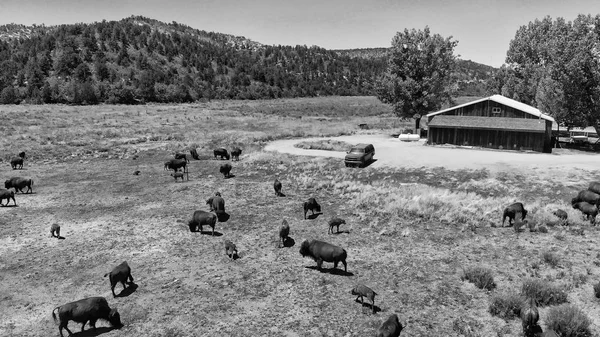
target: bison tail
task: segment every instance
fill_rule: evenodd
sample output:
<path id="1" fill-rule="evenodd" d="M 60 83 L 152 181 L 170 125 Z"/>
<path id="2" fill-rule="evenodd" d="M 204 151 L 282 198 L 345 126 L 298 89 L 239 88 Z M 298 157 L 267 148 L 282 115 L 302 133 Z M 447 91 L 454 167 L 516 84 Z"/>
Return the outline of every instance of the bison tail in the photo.
<path id="1" fill-rule="evenodd" d="M 53 319 L 55 323 L 59 323 L 57 321 L 56 314 L 57 313 L 55 313 L 58 308 L 59 310 L 59 307 L 57 307 L 53 309 L 52 314 Z"/>

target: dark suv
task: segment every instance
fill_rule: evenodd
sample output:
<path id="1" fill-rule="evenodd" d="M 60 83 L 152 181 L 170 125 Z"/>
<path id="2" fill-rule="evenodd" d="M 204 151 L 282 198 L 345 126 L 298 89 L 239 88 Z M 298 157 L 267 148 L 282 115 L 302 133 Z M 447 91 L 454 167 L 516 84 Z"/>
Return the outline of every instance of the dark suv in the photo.
<path id="1" fill-rule="evenodd" d="M 364 166 L 372 161 L 375 153 L 374 146 L 371 144 L 358 144 L 351 149 L 347 154 L 344 161 L 346 167 L 356 166 L 360 167 Z"/>

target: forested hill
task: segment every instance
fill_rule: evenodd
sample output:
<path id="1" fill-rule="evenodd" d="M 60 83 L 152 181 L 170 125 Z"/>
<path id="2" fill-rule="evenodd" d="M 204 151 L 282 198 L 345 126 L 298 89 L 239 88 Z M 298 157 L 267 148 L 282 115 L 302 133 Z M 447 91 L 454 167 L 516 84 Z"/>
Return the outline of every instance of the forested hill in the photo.
<path id="1" fill-rule="evenodd" d="M 53 103 L 96 104 L 100 102 L 133 104 L 141 102 L 184 102 L 215 98 L 248 99 L 329 95 L 372 95 L 375 81 L 385 70 L 387 65 L 386 48 L 334 51 L 312 46 L 269 46 L 241 37 L 198 30 L 175 22 L 167 23 L 138 16 L 133 16 L 122 20 L 54 26 L 26 26 L 13 24 L 0 26 L 0 103 Z M 459 71 L 461 81 L 480 80 L 480 74 L 470 65 L 472 73 Z"/>

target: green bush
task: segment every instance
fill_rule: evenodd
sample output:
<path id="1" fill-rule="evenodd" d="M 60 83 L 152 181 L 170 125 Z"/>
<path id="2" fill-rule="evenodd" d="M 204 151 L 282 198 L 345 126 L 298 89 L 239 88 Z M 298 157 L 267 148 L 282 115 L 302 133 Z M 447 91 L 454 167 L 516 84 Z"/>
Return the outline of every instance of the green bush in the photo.
<path id="1" fill-rule="evenodd" d="M 475 284 L 478 288 L 483 289 L 490 291 L 497 287 L 493 279 L 492 273 L 489 269 L 481 267 L 472 267 L 467 269 L 466 269 L 461 277 L 461 280 L 466 280 L 470 282 Z"/>
<path id="2" fill-rule="evenodd" d="M 560 259 L 559 258 L 556 254 L 550 251 L 546 251 L 542 253 L 542 258 L 544 262 L 554 268 L 556 268 L 559 264 Z"/>
<path id="3" fill-rule="evenodd" d="M 567 295 L 565 291 L 547 281 L 539 279 L 531 279 L 524 281 L 521 292 L 521 295 L 526 298 L 534 298 L 537 302 L 539 306 L 555 305 L 567 302 Z"/>
<path id="4" fill-rule="evenodd" d="M 548 330 L 553 329 L 560 337 L 585 337 L 592 336 L 592 333 L 589 327 L 591 323 L 590 319 L 578 308 L 569 304 L 564 304 L 559 306 L 550 308 L 545 320 L 546 324 L 546 329 Z"/>
<path id="5" fill-rule="evenodd" d="M 519 294 L 498 294 L 493 296 L 489 307 L 489 311 L 491 315 L 499 317 L 503 319 L 511 319 L 520 316 L 520 311 L 522 304 L 524 300 Z"/>

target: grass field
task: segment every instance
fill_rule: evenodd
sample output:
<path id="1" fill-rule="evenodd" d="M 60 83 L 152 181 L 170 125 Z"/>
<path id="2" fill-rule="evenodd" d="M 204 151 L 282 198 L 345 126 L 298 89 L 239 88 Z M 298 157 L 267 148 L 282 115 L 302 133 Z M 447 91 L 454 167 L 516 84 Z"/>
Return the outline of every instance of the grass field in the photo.
<path id="1" fill-rule="evenodd" d="M 70 107 L 66 106 L 0 106 L 0 131 L 4 136 L 0 143 L 0 178 L 19 176 L 34 178 L 34 194 L 16 196 L 18 207 L 0 207 L 0 336 L 58 336 L 50 311 L 56 306 L 88 296 L 105 296 L 119 311 L 125 326 L 120 330 L 98 329 L 102 336 L 370 336 L 391 313 L 397 313 L 405 326 L 401 336 L 520 336 L 521 320 L 492 315 L 489 309 L 495 298 L 519 295 L 523 284 L 535 280 L 555 286 L 566 294 L 566 300 L 590 318 L 590 335 L 600 334 L 600 308 L 592 287 L 600 281 L 599 231 L 567 204 L 576 190 L 599 178 L 598 172 L 575 169 L 552 176 L 523 171 L 493 173 L 486 170 L 447 170 L 442 167 L 366 169 L 349 169 L 339 160 L 263 152 L 262 147 L 271 140 L 290 137 L 329 136 L 368 132 L 392 133 L 404 126 L 390 115 L 376 116 L 386 108 L 370 98 L 335 98 L 245 102 L 213 102 L 195 105 Z M 547 233 L 498 228 L 503 207 L 517 200 L 525 202 L 531 223 L 546 224 L 556 207 L 567 210 L 571 227 L 548 227 Z M 304 239 L 322 239 L 347 249 L 349 275 L 331 271 L 332 264 L 326 263 L 324 273 L 313 268 L 317 263 L 299 255 L 298 249 Z M 209 210 L 204 201 L 218 190 L 223 195 L 230 220 L 216 225 L 216 236 L 190 232 L 186 224 L 194 210 Z M 102 276 L 124 260 L 128 261 L 138 288 L 129 296 L 112 298 L 108 280 Z M 202 159 L 190 163 L 189 181 L 175 182 L 162 165 L 174 152 L 197 147 Z M 226 180 L 218 171 L 223 161 L 212 159 L 212 149 L 220 145 L 229 149 L 236 144 L 244 149 L 240 162 L 231 162 L 235 177 Z M 348 292 L 357 283 L 365 283 L 379 294 L 374 298 L 378 311 L 374 316 Z M 479 289 L 464 276 L 475 267 L 486 268 L 496 285 L 490 290 Z M 311 220 L 303 220 L 302 202 L 312 196 L 323 206 L 323 214 Z M 289 221 L 294 246 L 277 249 L 277 231 L 283 219 Z M 24 149 L 30 158 L 22 171 L 13 171 L 6 160 Z M 341 234 L 327 235 L 327 221 L 334 215 L 347 219 Z M 239 259 L 232 261 L 226 256 L 223 241 L 227 239 L 237 244 Z M 48 238 L 51 223 L 59 222 L 64 240 Z M 284 199 L 275 196 L 272 184 L 276 176 L 283 184 Z M 551 305 L 539 309 L 543 328 L 555 306 Z M 581 181 L 581 187 L 564 183 L 564 177 Z M 358 130 L 360 122 L 374 126 L 370 131 Z M 81 327 L 71 321 L 70 327 L 75 333 Z M 101 320 L 97 327 L 109 326 Z M 359 116 L 361 109 L 370 116 Z"/>

